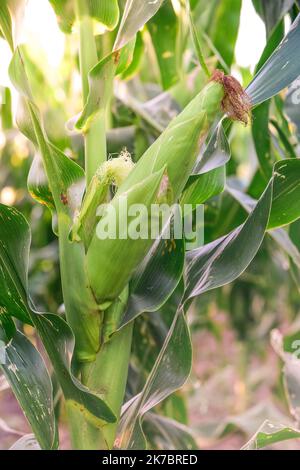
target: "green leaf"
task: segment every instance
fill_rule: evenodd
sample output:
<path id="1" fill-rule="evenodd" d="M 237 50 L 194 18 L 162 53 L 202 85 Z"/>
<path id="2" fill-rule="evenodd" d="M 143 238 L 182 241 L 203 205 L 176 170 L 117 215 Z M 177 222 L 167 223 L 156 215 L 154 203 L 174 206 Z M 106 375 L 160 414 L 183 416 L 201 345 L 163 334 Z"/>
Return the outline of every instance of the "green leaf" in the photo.
<path id="1" fill-rule="evenodd" d="M 262 425 L 257 432 L 248 442 L 241 450 L 257 450 L 276 443 L 291 439 L 300 438 L 300 431 L 297 430 L 279 423 L 274 423 L 267 420 Z"/>
<path id="2" fill-rule="evenodd" d="M 2 103 L 0 103 L 0 112 L 1 126 L 3 131 L 10 130 L 13 126 L 12 105 L 12 100 L 10 88 L 6 87 L 2 89 L 0 94 L 2 101 Z"/>
<path id="3" fill-rule="evenodd" d="M 183 193 L 180 201 L 182 205 L 186 204 L 190 204 L 195 207 L 200 204 L 202 204 L 212 197 L 217 195 L 224 191 L 225 183 L 225 176 L 226 178 L 225 166 L 219 167 L 203 174 L 196 176 L 190 177 L 188 186 Z"/>
<path id="4" fill-rule="evenodd" d="M 291 223 L 300 218 L 300 210 L 295 200 L 298 196 L 299 186 L 298 182 L 300 167 L 300 161 L 297 159 L 288 159 L 276 163 L 274 166 L 274 172 L 275 176 L 274 180 L 272 206 L 268 226 L 268 230 L 273 230 Z M 249 196 L 228 186 L 227 191 L 244 207 L 246 211 L 250 212 L 256 204 L 255 200 Z"/>
<path id="5" fill-rule="evenodd" d="M 192 35 L 193 42 L 199 63 L 205 73 L 208 77 L 210 77 L 210 73 L 208 69 L 203 55 L 202 48 L 198 35 L 196 26 L 194 21 L 193 16 L 191 9 L 190 0 L 188 0 L 187 7 L 189 19 L 189 23 Z"/>
<path id="6" fill-rule="evenodd" d="M 259 71 L 246 89 L 246 93 L 250 96 L 253 107 L 265 101 L 279 93 L 283 89 L 291 84 L 300 74 L 300 64 L 298 60 L 298 49 L 300 34 L 300 14 L 293 23 L 290 30 L 281 43 Z"/>
<path id="7" fill-rule="evenodd" d="M 268 226 L 268 229 L 271 229 L 289 224 L 296 220 L 300 217 L 300 208 L 298 202 L 300 195 L 300 160 L 296 159 L 288 159 L 276 163 L 274 167 L 275 176 L 274 183 L 274 189 L 271 214 Z"/>
<path id="8" fill-rule="evenodd" d="M 1 301 L 6 308 L 5 313 L 9 315 L 16 315 L 16 308 L 18 304 L 14 299 L 22 299 L 22 307 L 26 316 L 38 331 L 54 369 L 66 399 L 70 402 L 92 422 L 103 425 L 103 421 L 114 422 L 115 418 L 108 406 L 98 397 L 93 394 L 78 381 L 71 372 L 71 360 L 74 350 L 74 336 L 70 328 L 64 320 L 57 315 L 36 313 L 32 303 L 28 298 L 27 285 L 28 260 L 30 241 L 30 228 L 24 217 L 16 210 L 0 204 L 1 256 L 4 252 L 3 260 L 9 263 L 7 270 L 1 269 L 0 273 L 2 286 L 4 280 L 15 288 L 14 295 L 11 300 L 8 289 L 2 293 Z M 16 237 L 18 237 L 18 247 Z"/>
<path id="9" fill-rule="evenodd" d="M 137 365 L 138 369 L 138 373 L 134 381 L 130 383 L 131 396 L 136 395 L 143 387 L 154 365 L 158 355 L 163 345 L 183 296 L 184 290 L 184 286 L 183 279 L 181 279 L 175 290 L 161 308 L 156 312 L 139 316 L 134 323 L 134 328 L 132 352 L 133 360 Z"/>
<path id="10" fill-rule="evenodd" d="M 74 336 L 70 328 L 66 322 L 56 315 L 52 314 L 43 314 L 32 312 L 31 319 L 41 338 L 50 360 L 53 366 L 67 403 L 71 406 L 76 408 L 90 423 L 98 427 L 102 426 L 107 422 L 115 422 L 116 418 L 108 406 L 103 400 L 81 384 L 71 372 L 71 363 L 70 359 L 73 355 L 75 342 Z"/>
<path id="11" fill-rule="evenodd" d="M 150 0 L 127 0 L 126 3 L 117 36 L 114 46 L 114 51 L 119 50 L 125 45 L 133 39 L 135 35 L 145 24 L 158 10 L 162 4 L 164 0 L 158 0 L 154 1 Z"/>
<path id="12" fill-rule="evenodd" d="M 72 210 L 68 197 L 68 192 L 72 190 L 73 185 L 79 182 L 84 176 L 83 170 L 74 162 L 69 159 L 59 150 L 47 141 L 38 110 L 34 104 L 31 91 L 26 72 L 26 54 L 23 54 L 22 49 L 18 47 L 13 56 L 9 69 L 10 77 L 13 83 L 23 98 L 21 112 L 18 117 L 18 122 L 21 130 L 36 146 L 43 160 L 44 168 L 48 178 L 49 186 L 55 202 L 56 209 L 61 212 L 70 213 Z M 36 179 L 37 193 L 39 193 L 38 184 L 39 173 Z M 33 185 L 33 175 L 31 175 L 31 190 Z M 44 181 L 42 187 L 44 186 Z"/>
<path id="13" fill-rule="evenodd" d="M 24 322 L 31 323 L 30 317 L 26 308 L 28 283 L 27 279 L 28 273 L 28 264 L 30 240 L 30 236 L 27 232 L 27 223 L 23 217 L 19 217 L 19 213 L 13 208 L 0 204 L 0 274 L 1 278 L 0 289 L 0 313 L 12 315 Z"/>
<path id="14" fill-rule="evenodd" d="M 89 93 L 88 98 L 82 113 L 76 123 L 76 128 L 82 130 L 87 130 L 93 120 L 100 112 L 104 112 L 107 104 L 107 97 L 111 96 L 113 83 L 113 79 L 116 73 L 123 73 L 132 61 L 134 50 L 136 34 L 141 28 L 158 10 L 163 0 L 159 0 L 154 3 L 149 0 L 146 2 L 139 0 L 127 0 L 116 40 L 112 52 L 98 63 L 89 73 Z"/>
<path id="15" fill-rule="evenodd" d="M 261 401 L 250 408 L 247 409 L 241 413 L 232 415 L 227 417 L 221 422 L 218 420 L 215 424 L 216 428 L 212 431 L 213 437 L 224 437 L 233 432 L 240 432 L 249 437 L 256 433 L 257 429 L 266 421 L 281 423 L 285 423 L 286 427 L 292 426 L 292 421 L 283 413 L 270 401 Z M 227 379 L 231 376 L 229 374 L 221 375 L 223 381 Z M 203 432 L 204 437 L 206 433 L 205 426 Z"/>
<path id="16" fill-rule="evenodd" d="M 290 412 L 296 421 L 299 422 L 300 416 L 300 361 L 292 356 L 291 360 L 286 360 L 285 365 L 283 370 L 285 387 L 286 389 L 288 400 Z"/>
<path id="17" fill-rule="evenodd" d="M 124 316 L 121 321 L 120 328 L 128 323 L 144 312 L 153 312 L 158 310 L 167 300 L 175 289 L 179 282 L 182 275 L 185 254 L 184 241 L 181 239 L 164 239 L 162 235 L 155 243 L 137 270 L 134 274 L 130 284 L 130 291 L 128 304 Z"/>
<path id="18" fill-rule="evenodd" d="M 241 7 L 241 0 L 226 0 L 219 3 L 214 13 L 215 17 L 213 30 L 211 34 L 211 38 L 215 47 L 221 55 L 227 66 L 230 70 L 234 57 L 234 51 L 239 28 Z M 224 40 L 224 30 L 226 30 L 226 40 Z"/>
<path id="19" fill-rule="evenodd" d="M 294 3 L 294 0 L 276 0 L 276 3 L 272 0 L 253 0 L 253 3 L 257 12 L 261 17 L 265 24 L 268 38 L 276 26 L 282 19 L 285 14 L 291 9 Z"/>
<path id="20" fill-rule="evenodd" d="M 297 139 L 300 140 L 300 124 L 299 101 L 299 83 L 300 83 L 299 79 L 296 79 L 289 88 L 288 92 L 286 96 L 284 106 L 284 110 L 289 119 L 295 124 L 297 129 L 296 131 Z"/>
<path id="21" fill-rule="evenodd" d="M 90 11 L 90 15 L 105 26 L 109 30 L 115 29 L 119 21 L 119 11 L 118 0 L 88 0 L 89 7 Z"/>
<path id="22" fill-rule="evenodd" d="M 293 242 L 292 238 L 286 230 L 281 228 L 277 228 L 269 231 L 268 234 L 277 244 L 288 256 L 292 264 L 292 269 L 300 269 L 300 253 L 297 246 Z M 234 199 L 239 202 L 244 209 L 249 213 L 255 207 L 256 201 L 246 194 L 227 186 L 227 190 Z M 271 211 L 272 214 L 272 208 Z"/>
<path id="23" fill-rule="evenodd" d="M 28 176 L 27 184 L 29 192 L 33 199 L 42 204 L 46 205 L 51 211 L 51 212 L 55 210 L 55 205 L 52 194 L 51 189 L 50 191 L 48 180 L 44 168 L 42 158 L 39 153 L 35 154 Z"/>
<path id="24" fill-rule="evenodd" d="M 21 451 L 26 450 L 34 451 L 37 450 L 41 450 L 41 449 L 38 443 L 33 434 L 28 434 L 23 436 L 14 443 L 9 449 L 14 451 L 21 450 Z"/>
<path id="25" fill-rule="evenodd" d="M 111 94 L 114 75 L 115 75 L 119 59 L 119 52 L 113 52 L 96 64 L 89 73 L 89 93 L 87 101 L 81 114 L 76 123 L 76 128 L 82 130 L 87 130 L 97 115 L 105 110 L 108 98 Z"/>
<path id="26" fill-rule="evenodd" d="M 296 159 L 290 159 L 278 162 L 274 166 L 274 174 L 267 188 L 254 208 L 254 201 L 246 195 L 242 196 L 243 207 L 252 211 L 247 220 L 228 235 L 198 249 L 188 253 L 187 258 L 186 284 L 187 288 L 186 298 L 191 298 L 202 293 L 233 281 L 245 270 L 256 254 L 266 231 L 286 225 L 300 218 L 300 208 L 297 202 L 300 195 L 298 195 L 299 188 L 300 160 Z M 233 190 L 229 190 L 233 195 L 238 193 Z"/>
<path id="27" fill-rule="evenodd" d="M 116 94 L 117 98 L 121 101 L 148 125 L 154 130 L 155 134 L 161 134 L 173 118 L 180 112 L 180 108 L 171 95 L 167 92 L 162 93 L 151 99 L 145 102 L 142 102 L 131 92 L 130 87 L 123 83 L 119 83 L 117 87 Z"/>
<path id="28" fill-rule="evenodd" d="M 300 269 L 300 253 L 297 246 L 294 244 L 288 232 L 284 229 L 279 228 L 274 230 L 274 229 L 269 232 L 270 235 L 276 242 L 280 247 L 289 257 L 291 261 L 296 268 Z"/>
<path id="29" fill-rule="evenodd" d="M 186 282 L 186 287 L 185 300 L 190 299 L 212 289 L 222 286 L 236 279 L 248 266 L 256 254 L 262 242 L 268 223 L 271 206 L 273 187 L 273 181 L 272 179 L 267 188 L 253 211 L 244 224 L 243 224 L 226 236 L 216 240 L 209 244 L 195 250 L 190 251 L 187 255 L 187 264 L 185 276 Z"/>
<path id="30" fill-rule="evenodd" d="M 136 39 L 134 49 L 132 56 L 132 59 L 130 65 L 126 67 L 126 69 L 122 72 L 121 77 L 122 80 L 128 80 L 132 78 L 138 71 L 142 62 L 144 52 L 145 48 L 144 43 L 141 32 L 139 31 L 136 36 Z"/>
<path id="31" fill-rule="evenodd" d="M 144 422 L 144 430 L 147 440 L 154 444 L 154 449 L 165 450 L 163 449 L 174 450 L 194 450 L 198 449 L 194 436 L 188 427 L 172 419 L 150 412 L 146 416 Z"/>
<path id="32" fill-rule="evenodd" d="M 255 73 L 257 73 L 262 67 L 272 54 L 279 45 L 284 35 L 284 26 L 283 22 L 280 22 L 276 28 L 275 28 L 267 42 L 266 46 L 265 46 L 260 58 L 255 68 Z"/>
<path id="33" fill-rule="evenodd" d="M 11 16 L 9 11 L 8 6 L 6 1 L 2 1 L 0 4 L 0 32 L 1 32 L 8 43 L 12 51 L 14 50 L 14 46 L 12 32 L 12 25 Z"/>
<path id="34" fill-rule="evenodd" d="M 231 155 L 231 151 L 227 137 L 224 131 L 224 128 L 222 122 L 220 122 L 212 133 L 205 148 L 203 152 L 200 153 L 200 157 L 196 163 L 190 181 L 193 181 L 195 175 L 200 175 L 206 173 L 223 166 L 230 160 Z"/>
<path id="35" fill-rule="evenodd" d="M 258 160 L 263 176 L 267 180 L 271 177 L 273 164 L 271 150 L 271 135 L 269 129 L 269 119 L 270 101 L 266 101 L 253 110 L 252 134 Z"/>
<path id="36" fill-rule="evenodd" d="M 172 6 L 171 2 L 165 2 L 152 19 L 147 23 L 147 27 L 151 35 L 152 42 L 155 50 L 160 72 L 162 86 L 164 90 L 168 89 L 178 81 L 177 60 L 176 53 L 177 23 L 177 17 Z"/>
<path id="37" fill-rule="evenodd" d="M 288 347 L 288 343 L 291 338 L 284 340 L 282 335 L 279 330 L 273 330 L 271 334 L 271 343 L 275 351 L 282 360 L 284 365 L 283 368 L 283 379 L 285 390 L 290 412 L 294 419 L 298 423 L 300 419 L 300 369 L 299 346 L 299 342 L 298 340 L 291 342 L 292 352 L 285 352 Z"/>
<path id="38" fill-rule="evenodd" d="M 192 353 L 189 332 L 182 310 L 178 310 L 160 353 L 144 387 L 141 393 L 136 396 L 125 405 L 125 409 L 122 415 L 117 440 L 119 448 L 126 449 L 144 449 L 146 446 L 146 442 L 142 427 L 143 416 L 154 407 L 183 385 L 189 376 L 191 365 Z"/>
<path id="39" fill-rule="evenodd" d="M 104 25 L 108 30 L 112 30 L 117 26 L 119 19 L 119 13 L 118 0 L 84 0 L 85 3 L 84 8 L 84 12 Z M 59 25 L 62 31 L 67 34 L 72 32 L 73 23 L 75 22 L 75 17 L 74 0 L 49 0 L 57 16 Z"/>
<path id="40" fill-rule="evenodd" d="M 20 127 L 26 136 L 32 140 L 43 160 L 43 164 L 58 215 L 58 225 L 62 283 L 67 319 L 71 326 L 76 338 L 76 355 L 79 360 L 93 360 L 99 348 L 99 326 L 101 321 L 99 309 L 93 296 L 84 266 L 84 249 L 81 245 L 69 243 L 69 235 L 75 211 L 80 207 L 84 185 L 84 173 L 81 167 L 67 157 L 47 140 L 39 115 L 38 110 L 33 100 L 26 72 L 26 55 L 22 55 L 22 49 L 17 48 L 13 56 L 10 66 L 10 77 L 22 96 L 23 104 L 19 118 Z M 40 177 L 40 171 L 30 174 L 30 185 L 34 195 L 44 197 L 43 202 L 49 204 L 49 192 L 45 187 L 45 179 Z M 70 267 L 72 267 L 72 275 L 70 275 Z"/>
<path id="41" fill-rule="evenodd" d="M 57 448 L 58 444 L 56 440 L 56 429 L 53 404 L 52 395 L 52 384 L 45 364 L 41 356 L 28 339 L 17 330 L 14 335 L 7 343 L 5 347 L 5 363 L 0 366 L 14 393 L 40 445 L 44 449 L 48 449 Z"/>
<path id="42" fill-rule="evenodd" d="M 282 125 L 278 123 L 275 119 L 271 119 L 270 123 L 271 123 L 274 128 L 275 128 L 278 135 L 278 139 L 279 141 L 282 145 L 285 152 L 286 152 L 287 158 L 297 158 L 296 150 L 294 148 L 293 144 L 290 142 L 289 137 L 289 132 L 284 129 L 283 131 L 282 126 Z"/>
<path id="43" fill-rule="evenodd" d="M 73 24 L 75 20 L 74 4 L 73 0 L 49 0 L 49 1 L 53 8 L 56 14 L 58 19 L 58 23 L 61 29 L 65 33 L 71 33 Z"/>

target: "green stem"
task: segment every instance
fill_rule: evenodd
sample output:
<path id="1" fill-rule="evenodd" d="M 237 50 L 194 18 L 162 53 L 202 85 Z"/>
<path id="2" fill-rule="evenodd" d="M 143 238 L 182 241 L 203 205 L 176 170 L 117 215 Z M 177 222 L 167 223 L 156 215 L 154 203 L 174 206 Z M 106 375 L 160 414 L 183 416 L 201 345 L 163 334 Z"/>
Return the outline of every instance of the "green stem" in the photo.
<path id="1" fill-rule="evenodd" d="M 76 0 L 77 14 L 79 20 L 80 42 L 80 68 L 82 83 L 83 103 L 85 106 L 89 92 L 89 87 L 88 76 L 89 72 L 98 62 L 97 50 L 93 30 L 93 21 L 89 14 L 88 8 L 86 0 Z M 106 141 L 105 109 L 97 117 L 85 134 L 85 160 L 86 180 L 88 185 L 97 169 L 106 159 L 107 152 Z"/>
<path id="2" fill-rule="evenodd" d="M 95 393 L 99 395 L 110 407 L 117 419 L 115 423 L 111 424 L 104 424 L 101 428 L 97 428 L 84 417 L 85 416 L 72 406 L 67 404 L 67 411 L 72 444 L 72 448 L 78 450 L 110 450 L 113 448 L 120 416 L 121 408 L 124 398 L 128 373 L 128 369 L 131 349 L 133 324 L 131 323 L 118 332 L 113 335 L 109 342 L 105 343 L 98 353 L 95 361 L 91 363 L 81 363 L 81 377 L 82 383 Z"/>
<path id="3" fill-rule="evenodd" d="M 97 428 L 81 414 L 71 406 L 67 406 L 68 416 L 71 434 L 72 445 L 74 449 L 92 449 L 97 450 L 112 449 L 114 442 L 126 386 L 132 339 L 132 324 L 123 328 L 120 332 L 116 332 L 109 336 L 110 327 L 114 328 L 114 314 L 122 313 L 124 307 L 121 303 L 116 306 L 117 310 L 106 311 L 103 315 L 107 317 L 108 321 L 106 328 L 107 334 L 103 336 L 102 327 L 98 331 L 102 338 L 102 344 L 94 360 L 81 362 L 79 358 L 82 383 L 95 393 L 100 395 L 103 400 L 110 406 L 117 419 L 115 424 L 104 424 L 101 428 Z M 76 0 L 76 10 L 80 31 L 80 68 L 82 84 L 83 101 L 85 105 L 89 92 L 88 73 L 98 61 L 96 45 L 93 33 L 93 22 L 89 15 L 87 0 Z M 88 185 L 99 166 L 106 160 L 106 109 L 102 109 L 90 127 L 84 135 L 85 143 L 85 158 L 86 180 Z"/>
<path id="4" fill-rule="evenodd" d="M 124 399 L 131 348 L 133 327 L 131 323 L 118 332 L 113 335 L 109 342 L 105 343 L 97 355 L 96 361 L 92 363 L 87 363 L 82 366 L 82 382 L 90 389 L 101 396 L 110 407 L 117 418 L 116 423 L 104 425 L 100 434 L 98 430 L 100 442 L 104 440 L 106 444 L 106 449 L 112 449 L 116 437 L 116 433 L 120 415 L 121 407 Z M 90 424 L 88 431 L 90 435 L 95 437 L 96 429 Z"/>

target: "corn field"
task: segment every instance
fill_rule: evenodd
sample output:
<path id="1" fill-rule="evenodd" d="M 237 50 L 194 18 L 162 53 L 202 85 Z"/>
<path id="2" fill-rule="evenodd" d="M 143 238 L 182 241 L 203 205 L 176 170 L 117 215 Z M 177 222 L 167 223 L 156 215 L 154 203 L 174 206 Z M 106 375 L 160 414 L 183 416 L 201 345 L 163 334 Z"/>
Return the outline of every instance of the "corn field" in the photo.
<path id="1" fill-rule="evenodd" d="M 300 7 L 300 1 L 291 0 L 0 0 L 0 450 L 103 450 L 300 449 Z M 251 27 L 247 48 L 238 48 L 249 10 L 263 34 Z M 44 51 L 52 42 L 52 62 Z M 255 55 L 255 64 L 247 65 L 248 54 Z M 48 45 L 42 38 L 42 27 L 48 35 Z M 34 35 L 28 23 L 41 32 Z"/>

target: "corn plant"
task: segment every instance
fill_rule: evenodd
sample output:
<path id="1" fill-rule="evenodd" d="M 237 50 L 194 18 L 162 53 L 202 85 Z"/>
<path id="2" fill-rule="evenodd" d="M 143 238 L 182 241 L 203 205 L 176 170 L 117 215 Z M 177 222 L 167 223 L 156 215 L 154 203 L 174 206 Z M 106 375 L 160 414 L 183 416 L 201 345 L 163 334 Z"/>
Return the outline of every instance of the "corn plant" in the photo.
<path id="1" fill-rule="evenodd" d="M 266 237 L 272 238 L 290 258 L 295 276 L 300 265 L 298 248 L 286 228 L 300 219 L 300 163 L 283 102 L 282 91 L 293 84 L 300 74 L 298 47 L 300 36 L 298 2 L 278 2 L 278 11 L 262 0 L 252 2 L 266 24 L 267 43 L 255 72 L 245 88 L 231 75 L 242 0 L 224 0 L 220 2 L 143 0 L 49 0 L 62 30 L 78 51 L 78 59 L 72 55 L 68 71 L 78 66 L 81 79 L 81 108 L 75 117 L 55 108 L 55 99 L 43 92 L 43 74 L 32 60 L 26 46 L 15 41 L 18 12 L 25 2 L 6 0 L 0 3 L 0 29 L 11 50 L 10 80 L 19 97 L 15 123 L 29 141 L 34 154 L 27 182 L 30 196 L 51 211 L 53 232 L 57 238 L 63 309 L 49 314 L 38 307 L 28 281 L 31 239 L 31 228 L 24 215 L 14 207 L 0 204 L 0 306 L 1 368 L 32 429 L 36 447 L 56 450 L 59 446 L 59 416 L 65 416 L 73 449 L 95 449 L 196 448 L 197 444 L 190 429 L 176 420 L 177 413 L 167 414 L 165 404 L 172 399 L 177 412 L 184 402 L 176 393 L 186 382 L 191 371 L 192 351 L 188 317 L 193 300 L 237 280 L 252 262 Z M 156 219 L 159 229 L 156 237 L 100 237 L 99 230 L 117 220 L 116 229 L 120 229 L 121 203 L 125 199 L 129 210 L 138 203 L 148 210 L 160 203 L 183 208 L 186 204 L 194 216 L 199 205 L 205 204 L 204 241 L 188 249 L 188 240 L 174 235 L 174 213 L 163 223 L 159 214 Z M 231 152 L 229 141 L 233 128 L 242 133 L 251 125 L 258 163 L 255 175 L 247 188 L 236 186 L 230 177 Z M 296 426 L 290 429 L 283 426 L 272 431 L 264 427 L 246 447 L 262 447 L 269 442 L 300 436 Z M 43 101 L 48 99 L 55 112 L 65 117 L 65 124 L 52 136 Z M 10 103 L 8 98 L 1 114 L 3 132 L 13 127 Z M 230 219 L 228 205 L 220 206 L 219 223 L 210 222 L 214 215 L 214 203 L 226 200 L 235 212 Z M 46 354 L 28 339 L 24 325 L 33 327 Z M 285 36 L 284 20 L 287 14 L 293 20 L 292 26 Z M 287 361 L 288 347 L 277 348 L 282 357 Z M 64 150 L 67 146 L 73 150 L 71 159 Z M 287 375 L 290 379 L 296 372 L 289 367 Z M 292 102 L 289 112 L 297 114 Z M 136 220 L 132 213 L 129 225 Z M 298 115 L 289 117 L 295 123 Z"/>

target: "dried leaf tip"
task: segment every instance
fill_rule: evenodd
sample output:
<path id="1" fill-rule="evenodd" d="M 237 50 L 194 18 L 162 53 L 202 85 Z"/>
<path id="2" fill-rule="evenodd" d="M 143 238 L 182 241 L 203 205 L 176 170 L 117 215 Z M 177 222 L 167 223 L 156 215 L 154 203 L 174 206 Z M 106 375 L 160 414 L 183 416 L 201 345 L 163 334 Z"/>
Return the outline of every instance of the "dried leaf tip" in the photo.
<path id="1" fill-rule="evenodd" d="M 249 97 L 239 82 L 233 77 L 229 75 L 225 75 L 223 71 L 219 70 L 215 70 L 211 78 L 211 81 L 215 81 L 223 85 L 224 89 L 224 97 L 222 101 L 222 108 L 229 118 L 242 122 L 246 125 L 248 124 L 251 113 L 251 101 Z"/>

